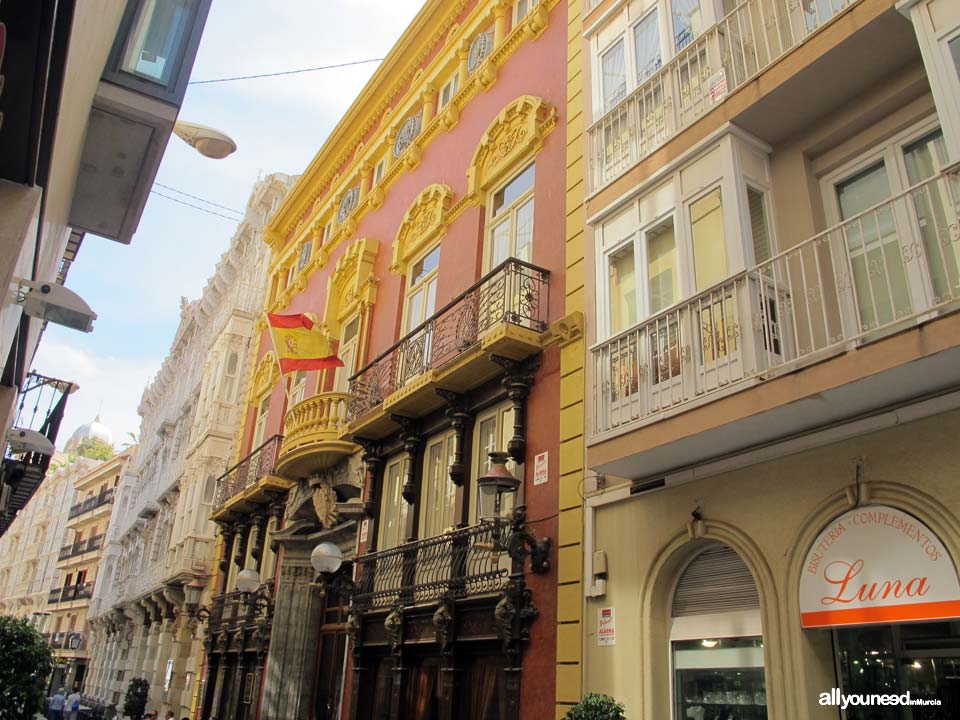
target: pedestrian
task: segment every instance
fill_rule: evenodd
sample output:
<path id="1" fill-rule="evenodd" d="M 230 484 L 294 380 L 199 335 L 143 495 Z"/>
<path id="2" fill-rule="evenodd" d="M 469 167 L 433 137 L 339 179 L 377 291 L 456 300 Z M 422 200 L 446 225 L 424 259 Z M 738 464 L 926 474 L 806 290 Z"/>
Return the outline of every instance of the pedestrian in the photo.
<path id="1" fill-rule="evenodd" d="M 53 697 L 49 699 L 48 710 L 49 720 L 62 720 L 64 707 L 66 701 L 65 690 L 61 687 Z"/>
<path id="2" fill-rule="evenodd" d="M 81 701 L 81 697 L 78 690 L 75 686 L 73 693 L 66 698 L 65 709 L 69 714 L 69 720 L 78 720 Z"/>

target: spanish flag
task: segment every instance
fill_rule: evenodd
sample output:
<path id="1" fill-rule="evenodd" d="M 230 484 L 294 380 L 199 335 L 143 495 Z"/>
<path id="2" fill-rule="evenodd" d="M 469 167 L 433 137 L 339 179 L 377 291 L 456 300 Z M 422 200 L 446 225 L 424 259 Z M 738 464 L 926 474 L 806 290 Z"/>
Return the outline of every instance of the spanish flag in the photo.
<path id="1" fill-rule="evenodd" d="M 314 321 L 305 314 L 284 315 L 267 313 L 268 320 L 281 371 L 283 374 L 299 370 L 309 370 L 341 367 L 345 364 L 334 353 L 329 339 L 315 328 Z"/>

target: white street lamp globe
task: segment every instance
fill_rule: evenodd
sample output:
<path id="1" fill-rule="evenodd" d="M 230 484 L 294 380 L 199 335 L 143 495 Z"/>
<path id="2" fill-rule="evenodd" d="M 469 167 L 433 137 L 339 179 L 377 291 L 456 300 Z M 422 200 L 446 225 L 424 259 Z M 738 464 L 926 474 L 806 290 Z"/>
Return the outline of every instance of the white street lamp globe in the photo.
<path id="1" fill-rule="evenodd" d="M 236 151 L 237 147 L 235 141 L 223 132 L 204 125 L 178 120 L 174 126 L 173 132 L 186 143 L 193 147 L 204 156 L 213 159 L 222 159 Z"/>
<path id="2" fill-rule="evenodd" d="M 338 546 L 329 542 L 323 542 L 316 546 L 311 553 L 311 563 L 314 569 L 318 574 L 323 573 L 334 573 L 340 568 L 343 558 L 342 552 Z"/>
<path id="3" fill-rule="evenodd" d="M 238 591 L 245 593 L 253 593 L 257 591 L 260 585 L 260 580 L 259 575 L 256 570 L 249 568 L 238 573 L 236 580 L 236 586 Z"/>

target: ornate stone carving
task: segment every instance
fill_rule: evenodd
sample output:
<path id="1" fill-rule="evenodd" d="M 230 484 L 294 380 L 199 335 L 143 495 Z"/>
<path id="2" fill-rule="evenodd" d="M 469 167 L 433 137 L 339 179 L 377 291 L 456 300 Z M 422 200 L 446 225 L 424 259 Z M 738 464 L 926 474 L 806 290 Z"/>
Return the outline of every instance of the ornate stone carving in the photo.
<path id="1" fill-rule="evenodd" d="M 513 637 L 513 630 L 514 622 L 517 616 L 517 609 L 514 603 L 512 595 L 508 590 L 504 590 L 494 610 L 495 624 L 497 635 L 504 647 L 508 647 Z"/>
<path id="2" fill-rule="evenodd" d="M 347 190 L 340 202 L 337 217 L 337 222 L 342 223 L 358 205 L 359 197 L 359 187 L 355 186 Z"/>
<path id="3" fill-rule="evenodd" d="M 422 116 L 418 113 L 408 118 L 399 129 L 394 143 L 393 152 L 395 158 L 400 157 L 403 153 L 413 142 L 416 137 L 420 134 L 422 122 Z"/>
<path id="4" fill-rule="evenodd" d="M 279 381 L 280 377 L 279 365 L 274 351 L 270 350 L 263 356 L 258 364 L 254 377 L 254 395 L 261 396 L 268 391 Z"/>
<path id="5" fill-rule="evenodd" d="M 435 243 L 446 230 L 447 218 L 453 199 L 453 192 L 447 185 L 433 184 L 424 189 L 413 202 L 405 214 L 393 245 L 393 254 L 390 270 L 397 275 L 405 273 L 410 260 L 423 249 Z"/>
<path id="6" fill-rule="evenodd" d="M 345 626 L 345 632 L 350 640 L 356 645 L 359 639 L 362 628 L 362 616 L 357 610 L 349 613 Z"/>
<path id="7" fill-rule="evenodd" d="M 477 35 L 470 44 L 467 61 L 467 68 L 469 73 L 473 73 L 479 66 L 491 53 L 493 49 L 494 40 L 492 32 L 482 32 Z"/>
<path id="8" fill-rule="evenodd" d="M 557 120 L 557 111 L 541 98 L 525 95 L 506 106 L 484 133 L 468 170 L 468 190 L 472 193 L 487 192 L 509 172 L 516 170 L 517 163 L 527 156 L 539 151 L 545 137 L 555 127 Z"/>
<path id="9" fill-rule="evenodd" d="M 336 264 L 328 284 L 327 296 L 323 319 L 326 326 L 334 336 L 339 336 L 340 324 L 359 310 L 362 305 L 372 305 L 376 300 L 378 281 L 374 274 L 374 265 L 380 245 L 374 238 L 360 238 L 349 245 Z"/>
<path id="10" fill-rule="evenodd" d="M 328 483 L 324 482 L 314 488 L 312 498 L 313 506 L 317 517 L 323 528 L 328 529 L 333 528 L 338 522 L 337 497 L 336 493 Z"/>
<path id="11" fill-rule="evenodd" d="M 452 602 L 446 598 L 441 600 L 433 616 L 432 620 L 436 639 L 438 644 L 445 649 L 450 643 L 453 618 L 452 609 Z"/>
<path id="12" fill-rule="evenodd" d="M 402 608 L 396 605 L 386 617 L 384 621 L 384 628 L 392 650 L 396 650 L 401 641 L 403 620 Z"/>

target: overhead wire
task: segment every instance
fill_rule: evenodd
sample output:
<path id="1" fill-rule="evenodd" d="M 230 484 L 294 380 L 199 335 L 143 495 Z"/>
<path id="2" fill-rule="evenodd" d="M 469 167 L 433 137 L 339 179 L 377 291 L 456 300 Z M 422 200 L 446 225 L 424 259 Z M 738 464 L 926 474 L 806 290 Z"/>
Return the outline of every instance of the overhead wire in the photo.
<path id="1" fill-rule="evenodd" d="M 292 70 L 258 74 L 200 80 L 190 80 L 187 85 L 210 84 L 264 78 L 298 74 L 365 64 L 382 61 L 385 58 L 372 58 L 368 59 Z"/>
<path id="2" fill-rule="evenodd" d="M 158 182 L 154 182 L 154 185 L 184 196 L 200 201 L 206 204 L 232 212 L 242 217 L 244 213 L 233 208 L 219 204 L 202 197 L 188 193 L 178 189 Z"/>
<path id="3" fill-rule="evenodd" d="M 165 194 L 155 190 L 151 189 L 150 193 L 164 198 L 209 214 L 229 220 L 235 223 L 241 222 L 242 218 L 233 217 L 207 209 Z"/>

